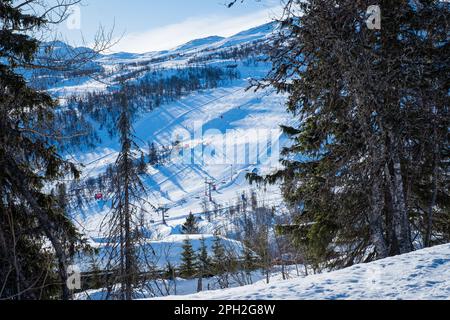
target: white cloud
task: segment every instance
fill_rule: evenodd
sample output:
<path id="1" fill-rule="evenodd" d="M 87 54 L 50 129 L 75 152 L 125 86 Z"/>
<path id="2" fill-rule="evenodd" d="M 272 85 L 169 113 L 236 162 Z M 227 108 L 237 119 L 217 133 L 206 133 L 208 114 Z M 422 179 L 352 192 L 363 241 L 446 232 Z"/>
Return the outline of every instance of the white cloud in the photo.
<path id="1" fill-rule="evenodd" d="M 132 33 L 125 35 L 113 49 L 114 53 L 122 51 L 126 52 L 141 53 L 170 49 L 194 39 L 216 35 L 225 37 L 230 36 L 239 32 L 265 23 L 270 21 L 280 13 L 281 7 L 277 6 L 246 15 L 234 17 L 214 15 L 205 17 L 194 18 L 190 18 L 179 23 L 171 24 L 161 27 L 138 33 Z"/>

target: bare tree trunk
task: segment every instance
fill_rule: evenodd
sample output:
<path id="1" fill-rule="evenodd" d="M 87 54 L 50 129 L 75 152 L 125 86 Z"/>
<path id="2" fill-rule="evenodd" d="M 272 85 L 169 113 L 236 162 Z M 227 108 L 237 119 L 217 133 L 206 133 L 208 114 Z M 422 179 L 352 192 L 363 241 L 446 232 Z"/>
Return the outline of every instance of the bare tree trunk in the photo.
<path id="1" fill-rule="evenodd" d="M 133 245 L 131 239 L 130 205 L 129 184 L 129 178 L 130 174 L 129 169 L 129 162 L 128 153 L 125 153 L 124 157 L 125 171 L 125 182 L 124 189 L 125 193 L 124 198 L 125 203 L 124 208 L 125 246 L 125 279 L 126 277 L 125 286 L 125 296 L 126 300 L 131 300 L 133 295 L 133 291 L 132 280 L 134 270 L 132 270 L 133 262 L 132 263 L 133 256 L 132 247 Z"/>
<path id="2" fill-rule="evenodd" d="M 203 290 L 203 277 L 201 274 L 198 279 L 197 292 L 202 292 Z"/>
<path id="3" fill-rule="evenodd" d="M 390 191 L 393 203 L 393 220 L 395 237 L 398 242 L 398 253 L 403 254 L 411 252 L 413 249 L 411 239 L 408 214 L 407 210 L 401 164 L 398 152 L 398 142 L 390 135 L 391 146 L 390 155 L 392 163 L 392 174 L 387 175 L 388 182 L 390 186 Z M 389 173 L 390 169 L 386 171 Z"/>
<path id="4" fill-rule="evenodd" d="M 435 161 L 433 170 L 432 187 L 433 188 L 432 193 L 432 197 L 430 205 L 428 209 L 427 224 L 427 226 L 425 238 L 425 245 L 426 247 L 430 247 L 432 243 L 433 220 L 433 211 L 437 201 L 437 188 L 438 190 L 437 182 L 438 168 L 437 153 L 435 153 Z"/>
<path id="5" fill-rule="evenodd" d="M 372 186 L 371 205 L 372 207 L 370 211 L 369 215 L 371 234 L 372 240 L 377 252 L 379 258 L 384 258 L 388 256 L 388 247 L 385 239 L 383 221 L 384 194 L 384 191 L 382 190 L 380 180 L 381 180 L 380 176 L 375 176 L 374 181 Z"/>

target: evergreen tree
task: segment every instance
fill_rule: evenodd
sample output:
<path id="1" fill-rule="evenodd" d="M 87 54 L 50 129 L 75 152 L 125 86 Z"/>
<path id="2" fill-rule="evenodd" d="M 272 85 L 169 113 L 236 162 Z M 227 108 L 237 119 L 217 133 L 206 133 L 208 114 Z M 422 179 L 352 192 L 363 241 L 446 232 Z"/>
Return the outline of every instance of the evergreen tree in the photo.
<path id="1" fill-rule="evenodd" d="M 251 272 L 255 270 L 257 267 L 257 259 L 255 255 L 251 249 L 246 246 L 244 248 L 243 267 L 248 279 L 249 279 L 251 283 Z"/>
<path id="2" fill-rule="evenodd" d="M 182 250 L 183 248 L 182 255 L 182 264 L 180 265 L 180 269 L 179 271 L 181 276 L 186 279 L 189 279 L 196 275 L 197 271 L 197 261 L 195 251 L 194 251 L 190 240 L 186 239 L 183 243 Z"/>
<path id="3" fill-rule="evenodd" d="M 193 214 L 191 213 L 190 213 L 187 218 L 185 223 L 183 224 L 182 229 L 182 233 L 185 234 L 189 234 L 193 235 L 195 234 L 199 234 L 199 229 L 197 220 Z"/>
<path id="4" fill-rule="evenodd" d="M 116 161 L 113 173 L 113 192 L 112 211 L 110 212 L 106 227 L 109 231 L 108 240 L 109 238 L 108 251 L 109 256 L 107 270 L 116 270 L 116 273 L 109 279 L 108 288 L 108 298 L 118 298 L 122 300 L 131 300 L 133 297 L 134 289 L 139 285 L 140 269 L 140 254 L 144 254 L 143 250 L 139 250 L 144 232 L 139 231 L 144 226 L 137 211 L 137 205 L 140 203 L 141 195 L 145 190 L 134 162 L 136 158 L 133 148 L 139 149 L 133 139 L 132 117 L 125 91 L 122 95 L 122 111 L 117 121 L 117 126 L 119 133 L 121 146 L 121 150 Z M 120 293 L 114 292 L 115 286 L 120 282 Z"/>
<path id="5" fill-rule="evenodd" d="M 229 288 L 230 284 L 229 277 L 229 273 L 233 271 L 236 266 L 236 260 L 228 254 L 224 245 L 221 237 L 215 236 L 212 249 L 213 251 L 212 264 L 212 268 L 213 274 L 217 277 L 220 288 L 224 289 Z"/>
<path id="6" fill-rule="evenodd" d="M 213 250 L 212 264 L 215 275 L 219 275 L 225 273 L 226 271 L 226 260 L 227 258 L 224 245 L 223 246 L 222 240 L 219 236 L 215 236 L 213 242 L 212 250 Z"/>
<path id="7" fill-rule="evenodd" d="M 449 4 L 441 1 L 344 1 L 318 0 L 303 1 L 289 0 L 286 4 L 286 15 L 281 22 L 282 30 L 275 41 L 270 54 L 274 68 L 262 85 L 269 83 L 280 91 L 289 93 L 287 108 L 298 120 L 299 126 L 283 126 L 284 132 L 292 138 L 293 145 L 283 151 L 285 168 L 264 180 L 269 183 L 283 181 L 284 196 L 291 206 L 303 208 L 296 219 L 299 229 L 308 226 L 306 236 L 301 231 L 301 241 L 308 249 L 308 255 L 319 265 L 327 261 L 333 267 L 341 267 L 364 261 L 413 251 L 413 234 L 425 245 L 447 242 L 449 238 L 448 205 L 450 201 L 447 189 L 449 178 L 448 171 L 448 130 L 450 122 L 448 110 L 448 36 Z M 367 26 L 367 7 L 378 3 L 383 13 L 381 30 L 370 30 Z M 262 181 L 260 177 L 250 175 L 251 181 Z"/>
<path id="8" fill-rule="evenodd" d="M 151 143 L 149 146 L 149 164 L 152 166 L 154 166 L 158 164 L 159 162 L 159 158 L 158 151 L 154 143 Z"/>
<path id="9" fill-rule="evenodd" d="M 95 251 L 90 258 L 91 262 L 90 263 L 90 272 L 91 276 L 89 279 L 88 287 L 94 289 L 98 289 L 103 288 L 105 281 L 104 276 L 98 261 L 98 251 Z"/>
<path id="10" fill-rule="evenodd" d="M 205 241 L 204 237 L 202 237 L 200 251 L 198 255 L 198 266 L 200 273 L 201 271 L 202 276 L 206 276 L 210 272 L 211 266 L 211 260 L 208 254 L 208 248 Z"/>
<path id="11" fill-rule="evenodd" d="M 257 194 L 255 190 L 252 190 L 251 193 L 251 203 L 252 211 L 256 211 L 258 207 L 258 198 Z"/>
<path id="12" fill-rule="evenodd" d="M 61 209 L 65 211 L 69 205 L 68 200 L 67 187 L 65 183 L 61 183 L 57 185 L 57 192 L 56 197 L 57 195 L 58 204 Z"/>
<path id="13" fill-rule="evenodd" d="M 69 299 L 69 291 L 66 285 L 68 264 L 72 254 L 81 242 L 81 238 L 76 229 L 66 215 L 57 198 L 45 192 L 44 187 L 71 173 L 76 179 L 79 175 L 75 166 L 60 157 L 56 148 L 49 143 L 56 138 L 50 130 L 55 114 L 54 110 L 57 104 L 48 94 L 31 88 L 19 72 L 17 68 L 39 68 L 34 61 L 40 42 L 33 36 L 42 31 L 52 22 L 51 14 L 55 14 L 55 8 L 29 0 L 27 10 L 14 1 L 8 0 L 0 0 L 0 115 L 0 240 L 0 299 L 32 299 L 61 297 L 65 299 Z M 44 5 L 47 13 L 43 15 L 38 14 L 37 5 Z"/>
<path id="14" fill-rule="evenodd" d="M 208 255 L 208 249 L 204 237 L 202 237 L 200 251 L 197 258 L 199 275 L 198 290 L 196 291 L 200 292 L 203 291 L 203 278 L 207 276 L 211 273 L 211 260 Z"/>
<path id="15" fill-rule="evenodd" d="M 166 267 L 165 276 L 165 278 L 169 279 L 170 281 L 174 281 L 176 277 L 176 271 L 173 265 L 169 262 Z"/>
<path id="16" fill-rule="evenodd" d="M 146 165 L 145 157 L 143 153 L 141 153 L 141 156 L 138 165 L 138 170 L 139 174 L 145 174 L 147 170 L 147 163 Z"/>

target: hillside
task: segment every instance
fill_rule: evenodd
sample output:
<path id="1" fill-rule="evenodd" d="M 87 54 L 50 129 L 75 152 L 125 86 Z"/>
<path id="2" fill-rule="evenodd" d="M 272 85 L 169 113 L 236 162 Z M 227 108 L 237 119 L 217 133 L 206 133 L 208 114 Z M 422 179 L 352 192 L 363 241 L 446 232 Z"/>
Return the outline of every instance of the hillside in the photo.
<path id="1" fill-rule="evenodd" d="M 287 141 L 281 132 L 279 125 L 290 120 L 285 108 L 285 97 L 275 93 L 273 89 L 249 90 L 250 80 L 262 78 L 271 67 L 265 60 L 264 48 L 276 25 L 271 23 L 236 34 L 228 38 L 212 37 L 192 41 L 173 50 L 143 54 L 120 53 L 100 56 L 93 62 L 98 68 L 79 75 L 39 75 L 45 79 L 56 79 L 47 89 L 62 102 L 63 122 L 76 124 L 75 129 L 85 128 L 90 134 L 86 139 L 70 145 L 64 145 L 66 157 L 83 168 L 80 181 L 66 180 L 70 201 L 70 213 L 77 226 L 93 247 L 103 248 L 107 236 L 101 227 L 112 206 L 108 170 L 115 162 L 119 149 L 114 123 L 117 114 L 116 97 L 119 81 L 126 81 L 128 99 L 133 107 L 135 141 L 139 147 L 137 154 L 142 153 L 146 163 L 150 162 L 151 146 L 164 155 L 164 160 L 156 164 L 147 164 L 141 177 L 147 191 L 138 205 L 146 223 L 146 238 L 151 244 L 173 243 L 163 259 L 159 253 L 154 256 L 157 265 L 163 269 L 168 262 L 178 264 L 179 248 L 182 244 L 181 227 L 189 213 L 193 213 L 199 221 L 200 233 L 207 236 L 220 232 L 225 242 L 242 240 L 243 224 L 253 219 L 256 228 L 262 221 L 272 227 L 284 209 L 282 197 L 277 186 L 256 189 L 247 182 L 246 175 L 250 173 L 269 173 L 279 167 L 279 153 Z M 250 196 L 255 199 L 252 205 L 267 213 L 274 211 L 276 215 L 261 220 L 250 207 Z M 64 52 L 63 43 L 58 43 L 58 52 Z M 159 207 L 167 210 L 163 219 Z M 83 263 L 82 270 L 89 270 L 88 264 Z M 102 194 L 102 199 L 95 199 L 96 194 Z"/>
<path id="2" fill-rule="evenodd" d="M 263 281 L 251 286 L 221 291 L 209 292 L 187 296 L 168 297 L 165 299 L 200 300 L 332 300 L 374 300 L 450 300 L 450 245 L 443 245 L 400 256 L 389 258 L 368 264 L 356 265 L 349 268 L 334 272 L 308 276 L 304 278 L 281 281 L 275 281 L 268 285 Z"/>

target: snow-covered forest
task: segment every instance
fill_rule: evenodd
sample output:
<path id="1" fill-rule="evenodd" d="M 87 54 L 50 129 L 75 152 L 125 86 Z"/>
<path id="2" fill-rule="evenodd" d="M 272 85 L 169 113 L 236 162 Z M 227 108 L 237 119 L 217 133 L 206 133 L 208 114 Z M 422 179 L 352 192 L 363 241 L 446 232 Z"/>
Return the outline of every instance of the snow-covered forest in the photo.
<path id="1" fill-rule="evenodd" d="M 167 50 L 144 53 L 114 52 L 114 32 L 101 28 L 90 45 L 72 45 L 56 38 L 48 26 L 66 21 L 79 0 L 38 1 L 0 0 L 0 300 L 92 300 L 179 299 L 259 300 L 288 299 L 450 299 L 449 91 L 448 87 L 450 3 L 443 1 L 374 1 L 288 0 L 280 2 L 282 11 L 273 21 L 227 36 L 210 35 Z M 248 0 L 232 2 L 222 10 L 250 5 Z M 367 10 L 375 3 L 382 11 L 381 25 L 376 11 Z"/>

